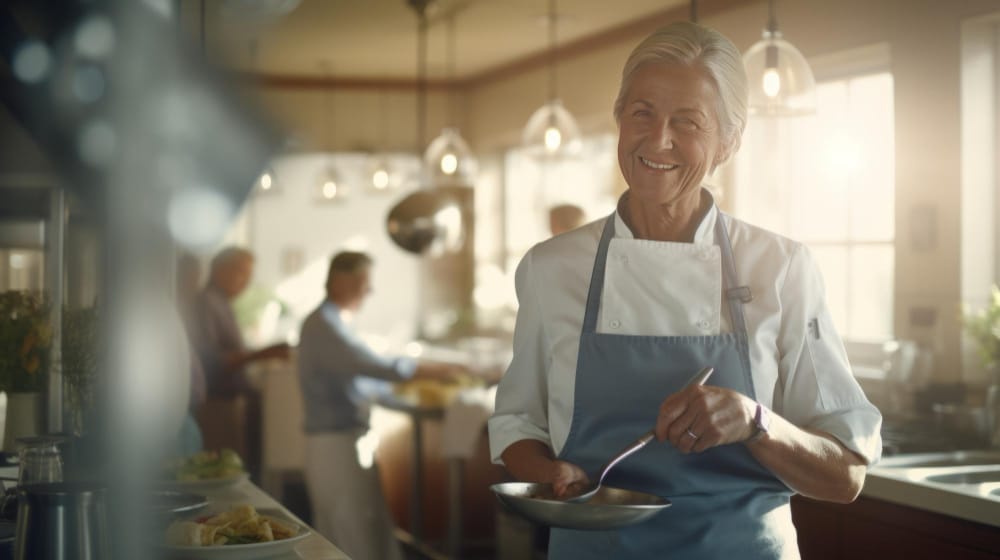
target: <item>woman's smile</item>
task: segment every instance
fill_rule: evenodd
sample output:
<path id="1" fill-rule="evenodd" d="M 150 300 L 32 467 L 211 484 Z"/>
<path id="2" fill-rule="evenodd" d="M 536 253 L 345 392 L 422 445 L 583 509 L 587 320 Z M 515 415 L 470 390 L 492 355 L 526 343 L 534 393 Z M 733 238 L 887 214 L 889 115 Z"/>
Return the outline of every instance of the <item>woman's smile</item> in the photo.
<path id="1" fill-rule="evenodd" d="M 680 166 L 676 164 L 663 163 L 659 163 L 643 157 L 639 156 L 640 161 L 647 167 L 655 170 L 666 171 L 672 171 L 678 168 Z"/>

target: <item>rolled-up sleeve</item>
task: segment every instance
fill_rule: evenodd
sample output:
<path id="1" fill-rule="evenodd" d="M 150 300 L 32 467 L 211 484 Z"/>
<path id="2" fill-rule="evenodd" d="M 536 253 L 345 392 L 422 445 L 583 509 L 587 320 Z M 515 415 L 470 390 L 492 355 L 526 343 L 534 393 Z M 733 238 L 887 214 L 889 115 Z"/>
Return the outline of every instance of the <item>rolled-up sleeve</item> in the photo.
<path id="1" fill-rule="evenodd" d="M 551 439 L 549 434 L 547 408 L 548 396 L 546 371 L 549 361 L 543 326 L 544 310 L 537 292 L 537 285 L 533 278 L 532 253 L 530 250 L 519 264 L 514 278 L 519 305 L 513 341 L 513 358 L 497 389 L 495 412 L 488 422 L 491 455 L 494 463 L 502 464 L 501 454 L 509 446 L 518 440 L 531 439 L 541 441 L 551 446 Z"/>
<path id="2" fill-rule="evenodd" d="M 798 426 L 827 432 L 871 464 L 881 457 L 881 414 L 868 400 L 853 375 L 842 341 L 835 328 L 824 298 L 824 283 L 818 267 L 807 249 L 801 245 L 792 253 L 781 290 L 781 325 L 777 339 L 779 354 L 779 391 L 775 403 L 776 412 Z"/>

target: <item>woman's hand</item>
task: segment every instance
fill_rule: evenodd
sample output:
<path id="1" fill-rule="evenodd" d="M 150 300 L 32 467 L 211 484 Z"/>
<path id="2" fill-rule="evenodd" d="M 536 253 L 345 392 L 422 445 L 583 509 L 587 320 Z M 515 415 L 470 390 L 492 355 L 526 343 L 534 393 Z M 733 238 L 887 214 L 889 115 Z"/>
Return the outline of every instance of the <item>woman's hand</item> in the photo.
<path id="1" fill-rule="evenodd" d="M 554 493 L 557 498 L 569 498 L 581 494 L 589 482 L 589 479 L 584 471 L 576 465 L 571 463 L 559 460 L 554 460 L 552 466 L 554 474 L 551 481 Z"/>
<path id="2" fill-rule="evenodd" d="M 698 452 L 720 445 L 744 441 L 753 435 L 753 419 L 756 403 L 747 396 L 726 388 L 702 385 L 692 385 L 666 398 L 660 406 L 655 429 L 656 436 L 659 441 L 669 440 L 674 447 L 683 453 Z"/>
<path id="3" fill-rule="evenodd" d="M 501 455 L 507 470 L 519 481 L 552 484 L 555 497 L 564 498 L 578 494 L 589 481 L 585 472 L 577 465 L 556 459 L 548 446 L 540 441 L 527 439 L 512 443 Z"/>

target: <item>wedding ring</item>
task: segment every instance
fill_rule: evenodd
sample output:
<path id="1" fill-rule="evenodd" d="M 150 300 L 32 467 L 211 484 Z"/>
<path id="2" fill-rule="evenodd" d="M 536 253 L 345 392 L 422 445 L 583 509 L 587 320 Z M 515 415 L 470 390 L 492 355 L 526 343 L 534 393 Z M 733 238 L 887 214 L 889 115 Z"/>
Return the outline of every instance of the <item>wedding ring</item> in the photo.
<path id="1" fill-rule="evenodd" d="M 694 433 L 689 429 L 687 429 L 685 433 L 695 439 L 697 439 L 700 437 Z"/>

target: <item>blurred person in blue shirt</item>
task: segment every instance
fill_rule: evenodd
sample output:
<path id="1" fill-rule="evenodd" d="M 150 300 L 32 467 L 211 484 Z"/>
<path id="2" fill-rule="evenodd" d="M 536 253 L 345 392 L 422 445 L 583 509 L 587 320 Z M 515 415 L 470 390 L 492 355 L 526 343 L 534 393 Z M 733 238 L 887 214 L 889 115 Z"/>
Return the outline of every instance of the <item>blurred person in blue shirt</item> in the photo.
<path id="1" fill-rule="evenodd" d="M 378 354 L 356 335 L 349 323 L 349 316 L 356 312 L 371 291 L 370 275 L 373 262 L 365 253 L 345 251 L 335 255 L 331 261 L 326 286 L 326 300 L 303 321 L 298 349 L 298 367 L 305 409 L 306 455 L 305 475 L 316 529 L 353 558 L 401 559 L 403 555 L 393 535 L 393 526 L 380 485 L 377 469 L 364 445 L 369 426 L 370 404 L 380 383 L 420 378 L 452 381 L 462 372 L 457 366 Z"/>

